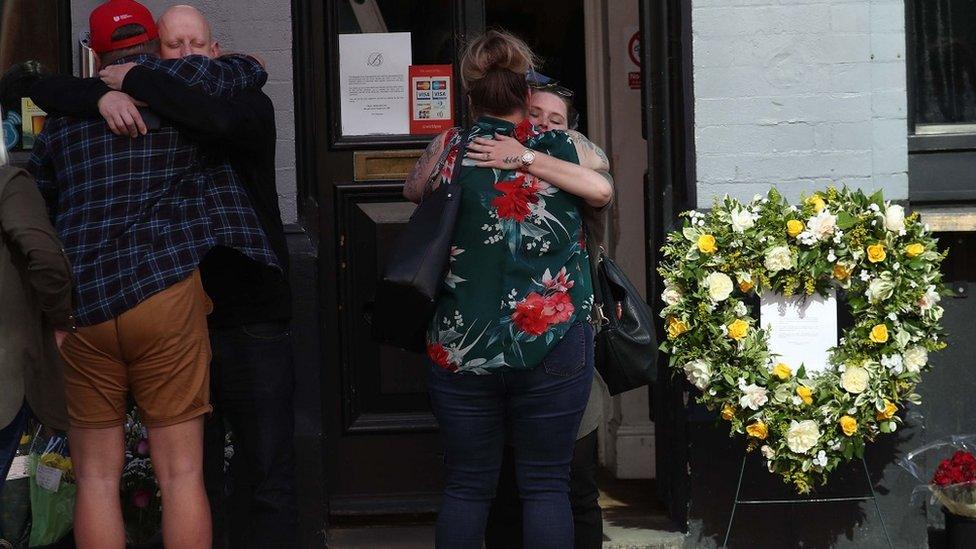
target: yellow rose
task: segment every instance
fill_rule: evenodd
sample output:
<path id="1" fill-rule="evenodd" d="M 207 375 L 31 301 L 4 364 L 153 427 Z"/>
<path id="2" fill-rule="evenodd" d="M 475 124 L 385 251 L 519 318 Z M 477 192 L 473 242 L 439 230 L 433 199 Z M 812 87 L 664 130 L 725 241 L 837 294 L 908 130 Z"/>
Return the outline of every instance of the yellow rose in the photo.
<path id="1" fill-rule="evenodd" d="M 786 380 L 790 378 L 792 374 L 792 372 L 788 365 L 781 363 L 777 363 L 772 370 L 772 374 L 781 380 Z"/>
<path id="2" fill-rule="evenodd" d="M 768 427 L 763 421 L 757 421 L 745 427 L 748 434 L 750 436 L 760 440 L 765 440 L 768 435 Z"/>
<path id="3" fill-rule="evenodd" d="M 708 234 L 704 234 L 699 236 L 697 240 L 697 244 L 699 251 L 703 253 L 710 254 L 715 253 L 717 250 L 716 241 L 713 235 Z"/>
<path id="4" fill-rule="evenodd" d="M 787 222 L 786 226 L 787 230 L 787 234 L 791 237 L 795 237 L 801 233 L 804 228 L 804 224 L 798 220 L 792 219 Z"/>
<path id="5" fill-rule="evenodd" d="M 926 250 L 923 244 L 917 243 L 913 243 L 905 246 L 905 252 L 908 258 L 914 258 L 922 254 Z"/>
<path id="6" fill-rule="evenodd" d="M 813 403 L 812 394 L 812 390 L 805 386 L 801 385 L 796 388 L 796 394 L 800 397 L 805 405 L 809 405 Z"/>
<path id="7" fill-rule="evenodd" d="M 752 282 L 744 280 L 739 282 L 739 287 L 740 291 L 744 293 L 748 293 L 753 287 L 753 286 Z"/>
<path id="8" fill-rule="evenodd" d="M 856 432 L 858 427 L 857 422 L 853 417 L 845 415 L 840 418 L 839 423 L 842 430 L 846 436 L 851 436 Z"/>
<path id="9" fill-rule="evenodd" d="M 731 339 L 740 340 L 747 336 L 749 326 L 747 322 L 741 319 L 737 319 L 728 325 L 728 335 Z"/>
<path id="10" fill-rule="evenodd" d="M 669 317 L 667 329 L 669 338 L 673 339 L 688 331 L 688 327 L 686 323 L 679 319 L 675 317 Z"/>
<path id="11" fill-rule="evenodd" d="M 815 213 L 820 213 L 826 206 L 825 202 L 821 196 L 817 194 L 814 194 L 806 199 L 805 203 L 814 207 Z"/>
<path id="12" fill-rule="evenodd" d="M 880 411 L 876 411 L 876 419 L 881 420 L 887 420 L 892 418 L 898 410 L 897 406 L 893 403 L 885 399 L 884 402 L 884 410 Z"/>
<path id="13" fill-rule="evenodd" d="M 850 275 L 850 271 L 842 264 L 839 263 L 834 265 L 833 270 L 833 274 L 834 278 L 840 281 L 846 280 Z"/>
<path id="14" fill-rule="evenodd" d="M 868 260 L 872 263 L 877 263 L 886 260 L 886 254 L 885 249 L 883 244 L 877 243 L 878 244 L 871 245 L 867 247 L 867 254 Z"/>
<path id="15" fill-rule="evenodd" d="M 872 342 L 880 344 L 888 342 L 889 336 L 887 326 L 884 324 L 878 324 L 872 328 L 871 332 L 869 337 Z"/>
<path id="16" fill-rule="evenodd" d="M 725 420 L 730 421 L 734 418 L 735 412 L 734 408 L 730 405 L 725 405 L 721 412 L 721 417 Z"/>

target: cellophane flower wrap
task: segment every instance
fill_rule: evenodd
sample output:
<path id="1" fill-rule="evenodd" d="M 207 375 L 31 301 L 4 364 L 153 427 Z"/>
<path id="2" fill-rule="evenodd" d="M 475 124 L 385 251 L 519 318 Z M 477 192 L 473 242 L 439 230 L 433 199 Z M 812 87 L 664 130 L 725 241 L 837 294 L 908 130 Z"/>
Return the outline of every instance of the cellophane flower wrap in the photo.
<path id="1" fill-rule="evenodd" d="M 899 461 L 900 465 L 919 480 L 926 483 L 916 489 L 916 493 L 930 493 L 932 502 L 942 504 L 947 511 L 955 515 L 976 519 L 976 435 L 963 435 L 941 439 L 911 452 Z"/>
<path id="2" fill-rule="evenodd" d="M 149 541 L 158 533 L 161 527 L 161 497 L 149 452 L 149 442 L 147 430 L 140 422 L 137 411 L 133 409 L 127 416 L 125 426 L 125 460 L 120 491 L 126 534 L 128 542 L 137 544 Z"/>

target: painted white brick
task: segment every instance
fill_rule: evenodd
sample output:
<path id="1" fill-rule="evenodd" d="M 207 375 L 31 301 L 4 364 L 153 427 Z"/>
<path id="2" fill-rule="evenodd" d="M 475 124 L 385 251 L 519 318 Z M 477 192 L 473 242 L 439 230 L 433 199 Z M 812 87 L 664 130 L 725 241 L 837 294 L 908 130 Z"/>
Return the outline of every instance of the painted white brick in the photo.
<path id="1" fill-rule="evenodd" d="M 899 0 L 778 0 L 778 5 L 692 0 L 698 204 L 707 208 L 712 196 L 729 193 L 746 199 L 776 183 L 791 199 L 832 182 L 885 190 L 889 199 L 907 198 L 907 141 L 903 11 Z"/>
<path id="2" fill-rule="evenodd" d="M 854 3 L 850 4 L 830 5 L 831 23 L 831 30 L 841 32 L 866 32 L 870 31 L 872 26 L 870 5 L 863 3 Z"/>

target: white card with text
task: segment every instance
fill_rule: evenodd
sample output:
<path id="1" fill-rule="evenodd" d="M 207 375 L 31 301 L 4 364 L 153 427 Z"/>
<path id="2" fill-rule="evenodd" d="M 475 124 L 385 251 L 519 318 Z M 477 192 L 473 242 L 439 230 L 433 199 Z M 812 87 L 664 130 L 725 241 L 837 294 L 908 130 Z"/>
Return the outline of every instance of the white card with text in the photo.
<path id="1" fill-rule="evenodd" d="M 777 294 L 767 293 L 761 297 L 760 310 L 760 322 L 762 327 L 769 332 L 769 345 L 770 353 L 778 356 L 774 360 L 788 365 L 795 374 L 803 364 L 808 375 L 825 371 L 829 368 L 827 350 L 837 345 L 838 335 L 837 304 L 836 294 L 832 289 L 826 298 L 818 295 L 810 296 L 805 299 L 796 297 L 787 297 Z"/>

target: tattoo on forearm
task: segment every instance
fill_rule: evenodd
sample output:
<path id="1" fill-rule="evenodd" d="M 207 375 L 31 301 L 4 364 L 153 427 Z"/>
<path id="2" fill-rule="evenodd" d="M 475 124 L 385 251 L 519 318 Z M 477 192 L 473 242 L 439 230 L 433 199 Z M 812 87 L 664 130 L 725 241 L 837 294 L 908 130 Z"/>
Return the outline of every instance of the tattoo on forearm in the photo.
<path id="1" fill-rule="evenodd" d="M 418 160 L 408 176 L 405 184 L 410 191 L 419 191 L 423 192 L 427 190 L 420 188 L 426 184 L 428 178 L 423 177 L 423 173 L 428 170 L 431 162 L 435 159 L 439 157 L 441 150 L 441 138 L 437 137 L 431 142 Z"/>

